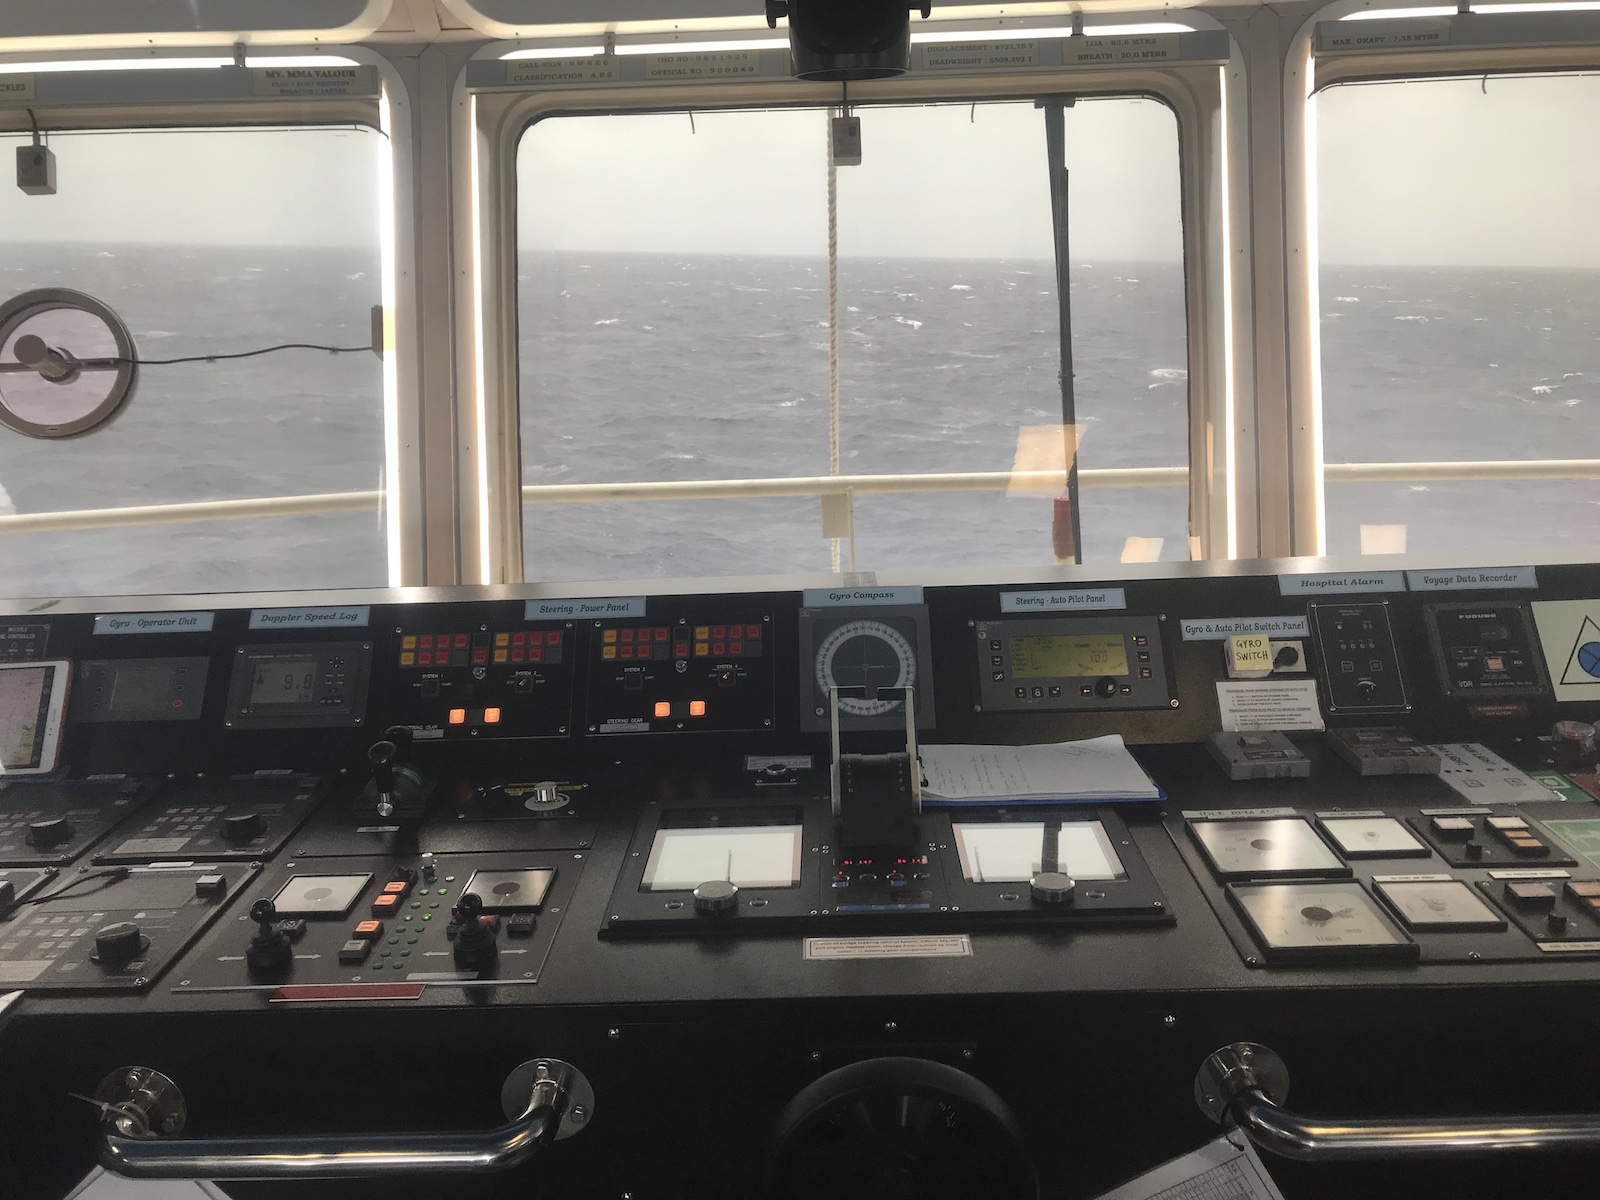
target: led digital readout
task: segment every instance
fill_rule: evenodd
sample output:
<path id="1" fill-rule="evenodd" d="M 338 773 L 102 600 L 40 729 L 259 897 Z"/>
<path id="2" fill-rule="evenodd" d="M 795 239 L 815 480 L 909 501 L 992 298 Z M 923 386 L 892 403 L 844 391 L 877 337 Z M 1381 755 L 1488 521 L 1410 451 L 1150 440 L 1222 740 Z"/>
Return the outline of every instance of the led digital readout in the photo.
<path id="1" fill-rule="evenodd" d="M 261 661 L 256 664 L 250 700 L 251 705 L 281 703 L 309 703 L 315 699 L 316 663 L 310 660 L 302 661 Z"/>
<path id="2" fill-rule="evenodd" d="M 1129 663 L 1124 635 L 1111 634 L 1016 636 L 1011 639 L 1011 674 L 1017 678 L 1091 678 L 1129 675 Z"/>

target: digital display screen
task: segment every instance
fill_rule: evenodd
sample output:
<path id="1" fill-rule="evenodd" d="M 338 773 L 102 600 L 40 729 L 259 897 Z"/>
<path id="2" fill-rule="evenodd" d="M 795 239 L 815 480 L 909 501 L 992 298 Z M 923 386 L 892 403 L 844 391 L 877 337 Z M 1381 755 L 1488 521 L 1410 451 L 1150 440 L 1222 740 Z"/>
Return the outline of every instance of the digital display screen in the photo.
<path id="1" fill-rule="evenodd" d="M 1051 821 L 1027 822 L 952 822 L 964 878 L 971 883 L 1027 882 L 1043 870 L 1061 871 L 1076 880 L 1115 880 L 1126 875 L 1100 821 Z"/>
<path id="2" fill-rule="evenodd" d="M 763 888 L 786 888 L 799 886 L 801 869 L 802 825 L 797 824 L 726 828 L 662 828 L 656 832 L 641 883 L 641 891 L 687 891 L 709 881 L 728 881 L 740 887 Z"/>
<path id="3" fill-rule="evenodd" d="M 0 671 L 0 769 L 15 770 L 38 768 L 41 764 L 52 688 L 53 669 L 45 666 L 12 668 Z"/>
<path id="4" fill-rule="evenodd" d="M 160 710 L 166 707 L 172 684 L 172 669 L 166 662 L 139 663 L 118 663 L 111 681 L 110 697 L 107 706 L 109 713 L 121 716 Z"/>
<path id="5" fill-rule="evenodd" d="M 269 704 L 310 703 L 315 700 L 316 660 L 285 661 L 266 660 L 255 663 L 253 682 L 249 700 L 250 705 Z"/>
<path id="6" fill-rule="evenodd" d="M 1079 678 L 1129 675 L 1129 665 L 1125 637 L 1119 633 L 1028 636 L 1016 636 L 1011 639 L 1012 675 L 1017 678 Z"/>

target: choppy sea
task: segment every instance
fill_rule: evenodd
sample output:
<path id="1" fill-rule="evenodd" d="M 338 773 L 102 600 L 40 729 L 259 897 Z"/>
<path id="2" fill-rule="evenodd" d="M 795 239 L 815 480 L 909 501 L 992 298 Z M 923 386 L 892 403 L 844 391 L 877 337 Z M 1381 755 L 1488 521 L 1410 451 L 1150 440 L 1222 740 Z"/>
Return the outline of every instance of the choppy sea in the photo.
<path id="1" fill-rule="evenodd" d="M 526 485 L 762 478 L 830 472 L 827 269 L 821 260 L 565 253 L 524 255 L 519 264 L 522 476 Z M 1600 457 L 1600 271 L 1323 267 L 1324 435 L 1328 462 Z M 1054 270 L 1043 262 L 848 259 L 840 267 L 839 469 L 846 474 L 1006 472 L 1016 464 L 1020 429 L 1062 422 Z M 116 423 L 75 440 L 37 442 L 0 428 L 0 512 L 28 513 L 380 488 L 383 456 L 380 364 L 373 355 L 295 351 L 237 362 L 144 368 L 137 394 Z M 103 299 L 124 316 L 146 358 L 238 351 L 288 340 L 364 345 L 380 283 L 374 254 L 318 248 L 91 246 L 64 249 L 0 243 L 0 300 L 32 287 L 73 287 Z M 374 512 L 0 536 L 0 592 L 11 596 L 382 584 L 386 576 L 381 518 Z M 1074 263 L 1072 296 L 1075 401 L 1084 469 L 1187 464 L 1187 378 L 1181 269 L 1176 263 Z M 524 548 L 529 578 L 602 579 L 829 570 L 831 559 L 816 498 L 528 504 Z M 1503 545 L 1600 544 L 1600 482 L 1329 484 L 1329 550 L 1349 554 L 1371 544 L 1450 553 Z M 971 491 L 858 496 L 854 561 L 861 571 L 1052 563 L 1050 495 Z M 1086 561 L 1116 561 L 1134 545 L 1167 560 L 1189 556 L 1184 488 L 1084 489 L 1079 510 Z"/>

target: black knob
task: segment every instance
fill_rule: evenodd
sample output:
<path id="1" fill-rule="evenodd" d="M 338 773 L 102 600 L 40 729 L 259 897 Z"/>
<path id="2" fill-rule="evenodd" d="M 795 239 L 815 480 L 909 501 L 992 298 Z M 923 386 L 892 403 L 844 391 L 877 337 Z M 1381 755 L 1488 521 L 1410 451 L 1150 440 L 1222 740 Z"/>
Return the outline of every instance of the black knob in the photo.
<path id="1" fill-rule="evenodd" d="M 258 931 L 246 950 L 247 967 L 254 973 L 267 974 L 281 971 L 291 963 L 293 958 L 292 944 L 276 924 L 277 912 L 272 899 L 260 898 L 251 905 L 249 915 L 258 925 Z"/>
<path id="2" fill-rule="evenodd" d="M 1031 896 L 1036 902 L 1054 905 L 1071 903 L 1076 882 L 1067 874 L 1057 871 L 1035 873 L 1030 883 Z"/>
<path id="3" fill-rule="evenodd" d="M 705 881 L 694 889 L 693 894 L 696 912 L 708 915 L 728 912 L 737 907 L 739 888 L 730 882 L 721 880 Z"/>
<path id="4" fill-rule="evenodd" d="M 1361 679 L 1356 682 L 1356 690 L 1361 700 L 1370 700 L 1377 694 L 1378 686 L 1372 679 Z"/>
<path id="5" fill-rule="evenodd" d="M 1115 677 L 1105 676 L 1098 680 L 1094 686 L 1095 693 L 1103 698 L 1110 698 L 1116 696 L 1118 686 Z"/>
<path id="6" fill-rule="evenodd" d="M 1474 841 L 1467 841 L 1462 847 L 1465 854 L 1468 858 L 1477 859 L 1481 859 L 1485 852 L 1483 845 Z"/>
<path id="7" fill-rule="evenodd" d="M 240 844 L 250 841 L 264 830 L 265 823 L 259 812 L 252 810 L 246 812 L 224 816 L 222 823 L 222 833 L 224 838 L 231 843 Z"/>
<path id="8" fill-rule="evenodd" d="M 1565 913 L 1552 912 L 1547 915 L 1546 922 L 1549 929 L 1555 933 L 1566 933 L 1570 919 Z"/>
<path id="9" fill-rule="evenodd" d="M 483 901 L 476 893 L 466 892 L 458 900 L 452 914 L 459 926 L 454 945 L 454 960 L 459 968 L 474 970 L 481 970 L 493 964 L 498 955 L 496 922 L 483 920 Z"/>
<path id="10" fill-rule="evenodd" d="M 1300 661 L 1300 653 L 1294 646 L 1281 646 L 1272 660 L 1275 669 L 1285 669 L 1297 665 Z"/>
<path id="11" fill-rule="evenodd" d="M 38 848 L 50 848 L 66 842 L 73 837 L 75 830 L 66 817 L 57 817 L 31 822 L 26 839 L 28 843 Z"/>
<path id="12" fill-rule="evenodd" d="M 94 950 L 91 957 L 102 966 L 112 969 L 119 969 L 140 956 L 149 946 L 149 940 L 143 937 L 137 923 L 124 921 L 114 923 L 96 931 Z"/>

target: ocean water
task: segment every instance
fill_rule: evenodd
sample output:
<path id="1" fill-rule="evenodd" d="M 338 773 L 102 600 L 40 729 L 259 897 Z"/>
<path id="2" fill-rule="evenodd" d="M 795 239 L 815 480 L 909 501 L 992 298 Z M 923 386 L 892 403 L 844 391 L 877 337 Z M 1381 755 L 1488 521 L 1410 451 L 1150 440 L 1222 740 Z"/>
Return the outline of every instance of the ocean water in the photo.
<path id="1" fill-rule="evenodd" d="M 828 473 L 827 291 L 822 260 L 526 253 L 519 262 L 522 476 L 527 484 L 771 477 Z M 1462 458 L 1600 457 L 1600 272 L 1323 268 L 1326 452 L 1329 462 Z M 1054 280 L 1048 262 L 850 259 L 840 265 L 840 471 L 853 474 L 1011 470 L 1021 428 L 1062 421 Z M 137 395 L 114 425 L 73 441 L 40 442 L 0 429 L 0 512 L 30 512 L 379 488 L 382 468 L 381 370 L 376 357 L 294 351 L 240 362 L 145 368 Z M 0 298 L 38 286 L 76 287 L 121 311 L 147 357 L 237 351 L 288 340 L 364 345 L 379 286 L 375 252 L 319 249 L 0 245 Z M 0 536 L 0 594 L 43 595 L 382 584 L 385 578 L 382 518 L 371 513 Z M 1074 384 L 1085 468 L 1186 464 L 1187 384 L 1181 269 L 1177 264 L 1084 262 L 1073 265 Z M 526 559 L 529 578 L 595 579 L 827 570 L 831 564 L 816 498 L 527 505 Z M 1362 525 L 1403 525 L 1408 550 L 1600 543 L 1600 482 L 1330 485 L 1327 500 L 1330 549 L 1358 551 Z M 1050 495 L 969 492 L 860 496 L 855 507 L 858 570 L 1041 565 L 1052 562 Z M 1160 539 L 1162 559 L 1188 557 L 1185 488 L 1086 489 L 1080 511 L 1085 559 L 1116 562 L 1129 538 Z"/>

